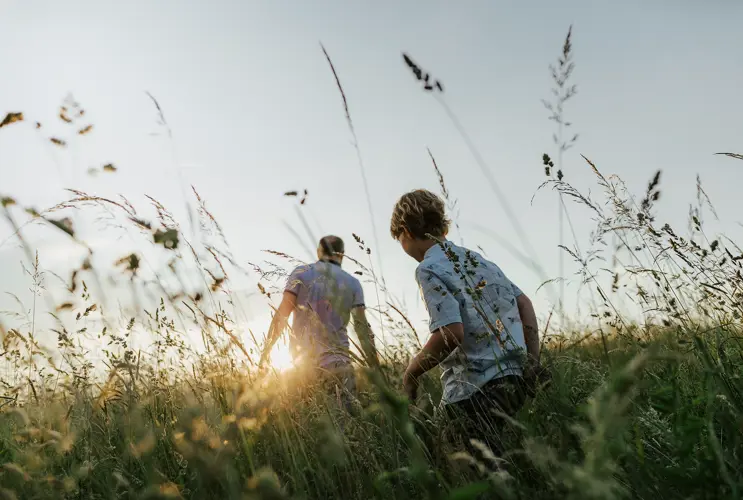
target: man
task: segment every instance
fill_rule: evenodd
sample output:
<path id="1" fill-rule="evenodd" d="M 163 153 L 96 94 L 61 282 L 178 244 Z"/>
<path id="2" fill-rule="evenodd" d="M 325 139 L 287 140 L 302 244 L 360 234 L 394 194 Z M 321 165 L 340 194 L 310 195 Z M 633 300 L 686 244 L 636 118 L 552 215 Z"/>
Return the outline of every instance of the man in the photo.
<path id="1" fill-rule="evenodd" d="M 355 379 L 350 354 L 347 326 L 352 317 L 363 355 L 368 364 L 377 364 L 373 333 L 366 318 L 363 290 L 359 281 L 341 268 L 344 252 L 344 242 L 338 236 L 325 236 L 320 240 L 317 251 L 318 262 L 297 267 L 288 278 L 282 300 L 271 322 L 266 345 L 262 354 L 260 365 L 264 365 L 275 343 L 287 327 L 289 315 L 294 314 L 290 344 L 293 355 L 296 361 L 318 371 L 321 378 L 329 383 L 334 392 L 339 391 L 345 408 L 350 410 L 355 390 Z"/>

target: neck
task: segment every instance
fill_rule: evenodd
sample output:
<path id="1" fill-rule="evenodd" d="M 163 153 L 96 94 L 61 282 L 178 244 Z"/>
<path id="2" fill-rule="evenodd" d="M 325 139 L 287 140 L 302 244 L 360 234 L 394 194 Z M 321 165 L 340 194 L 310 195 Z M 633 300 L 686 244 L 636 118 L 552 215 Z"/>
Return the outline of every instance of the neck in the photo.
<path id="1" fill-rule="evenodd" d="M 427 251 L 432 247 L 439 244 L 437 241 L 426 239 L 421 242 L 418 248 L 418 252 L 415 258 L 418 262 L 422 262 L 424 258 Z"/>
<path id="2" fill-rule="evenodd" d="M 341 260 L 337 258 L 333 257 L 325 257 L 325 256 L 320 258 L 320 262 L 321 261 L 341 266 Z"/>

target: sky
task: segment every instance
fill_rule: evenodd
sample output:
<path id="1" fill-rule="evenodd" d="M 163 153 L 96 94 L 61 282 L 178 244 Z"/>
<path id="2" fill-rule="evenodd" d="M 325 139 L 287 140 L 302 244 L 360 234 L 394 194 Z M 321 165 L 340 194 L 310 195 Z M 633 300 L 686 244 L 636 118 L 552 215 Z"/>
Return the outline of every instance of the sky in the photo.
<path id="1" fill-rule="evenodd" d="M 352 232 L 372 246 L 372 263 L 381 268 L 390 292 L 405 304 L 423 331 L 425 315 L 413 279 L 415 264 L 389 236 L 389 213 L 400 194 L 415 188 L 439 189 L 426 148 L 430 148 L 458 205 L 458 221 L 465 246 L 482 248 L 538 305 L 540 317 L 549 311 L 549 298 L 539 276 L 501 243 L 503 239 L 524 251 L 514 229 L 458 131 L 434 97 L 422 91 L 402 61 L 403 50 L 446 86 L 443 96 L 487 164 L 549 277 L 558 275 L 557 198 L 550 191 L 535 192 L 544 179 L 542 153 L 555 155 L 554 126 L 540 100 L 551 96 L 548 66 L 558 58 L 568 27 L 572 25 L 577 94 L 564 109 L 580 140 L 564 157 L 565 176 L 581 190 L 597 189 L 581 153 L 588 157 L 606 174 L 617 174 L 638 194 L 658 168 L 663 171 L 659 218 L 684 227 L 698 173 L 721 218 L 718 227 L 732 237 L 740 236 L 739 203 L 743 164 L 712 153 L 743 150 L 743 3 L 734 0 L 680 1 L 393 2 L 291 1 L 37 1 L 0 0 L 0 29 L 8 49 L 0 53 L 0 113 L 23 111 L 27 121 L 0 129 L 0 192 L 26 206 L 49 207 L 69 197 L 66 187 L 110 197 L 122 194 L 147 214 L 148 194 L 161 202 L 186 224 L 185 200 L 194 201 L 189 186 L 195 187 L 223 228 L 235 259 L 242 265 L 266 259 L 265 248 L 311 260 L 314 237 L 333 232 L 346 240 L 352 257 L 366 258 L 353 244 Z M 29 234 L 45 269 L 63 276 L 83 258 L 80 250 L 47 229 L 31 228 Z M 27 307 L 31 296 L 20 263 L 25 258 L 7 224 L 0 226 L 0 268 L 5 292 L 16 294 Z M 78 232 L 108 264 L 136 246 L 133 239 L 104 229 L 84 213 L 72 214 Z M 270 315 L 265 298 L 256 293 L 256 276 L 245 276 L 232 288 L 244 292 L 247 321 L 258 332 L 265 331 Z M 329 52 L 345 90 L 368 183 L 375 231 L 371 222 L 360 166 L 335 82 L 319 44 Z M 93 131 L 81 137 L 58 119 L 59 106 L 69 93 L 83 106 Z M 584 209 L 569 205 L 579 239 L 586 241 L 592 225 Z M 158 100 L 173 136 L 170 140 L 147 91 Z M 305 205 L 282 195 L 288 190 L 309 191 Z M 112 162 L 118 171 L 92 176 L 88 171 Z M 68 146 L 61 149 L 48 141 L 50 136 L 68 137 Z M 0 300 L 0 309 L 18 309 L 7 293 Z M 377 299 L 374 287 L 366 285 L 367 296 Z M 577 293 L 568 285 L 568 304 Z"/>

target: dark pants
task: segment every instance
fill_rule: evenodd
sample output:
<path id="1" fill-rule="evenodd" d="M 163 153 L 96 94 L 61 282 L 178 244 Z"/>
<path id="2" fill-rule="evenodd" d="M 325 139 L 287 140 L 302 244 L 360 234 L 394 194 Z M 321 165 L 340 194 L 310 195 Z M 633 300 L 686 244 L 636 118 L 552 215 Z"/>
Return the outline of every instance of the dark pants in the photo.
<path id="1" fill-rule="evenodd" d="M 527 397 L 527 392 L 522 376 L 506 376 L 489 382 L 468 399 L 444 405 L 441 412 L 444 419 L 444 440 L 459 450 L 464 449 L 474 457 L 482 460 L 484 455 L 477 445 L 473 445 L 471 441 L 476 440 L 487 446 L 495 456 L 502 456 L 507 447 L 503 439 L 506 432 L 514 430 L 507 417 L 513 417 L 523 406 Z"/>

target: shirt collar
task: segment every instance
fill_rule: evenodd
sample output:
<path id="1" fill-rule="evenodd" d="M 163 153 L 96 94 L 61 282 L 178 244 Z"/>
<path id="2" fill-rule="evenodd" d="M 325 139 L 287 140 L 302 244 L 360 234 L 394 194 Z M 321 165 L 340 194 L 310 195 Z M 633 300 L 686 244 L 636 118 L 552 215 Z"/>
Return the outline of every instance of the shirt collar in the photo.
<path id="1" fill-rule="evenodd" d="M 432 246 L 425 252 L 424 256 L 424 260 L 432 257 L 439 254 L 443 253 L 444 251 L 441 244 L 437 242 L 437 243 Z M 447 240 L 443 240 L 442 243 L 446 247 L 451 249 L 452 243 Z"/>

